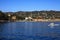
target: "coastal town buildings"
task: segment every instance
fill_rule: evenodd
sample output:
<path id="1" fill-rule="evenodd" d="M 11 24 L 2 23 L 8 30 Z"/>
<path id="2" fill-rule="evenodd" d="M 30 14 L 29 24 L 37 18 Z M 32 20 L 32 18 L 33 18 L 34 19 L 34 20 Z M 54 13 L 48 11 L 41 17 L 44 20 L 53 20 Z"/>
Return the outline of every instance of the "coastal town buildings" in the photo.
<path id="1" fill-rule="evenodd" d="M 0 22 L 1 20 L 14 21 L 60 21 L 60 11 L 38 11 L 26 12 L 21 11 L 19 12 L 6 12 L 4 13 L 0 12 Z"/>

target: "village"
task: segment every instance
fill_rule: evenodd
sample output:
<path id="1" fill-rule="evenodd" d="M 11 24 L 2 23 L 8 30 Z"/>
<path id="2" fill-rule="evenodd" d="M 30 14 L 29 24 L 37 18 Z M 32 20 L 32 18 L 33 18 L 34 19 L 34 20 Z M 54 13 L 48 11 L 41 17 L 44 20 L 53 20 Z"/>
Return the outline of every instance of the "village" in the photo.
<path id="1" fill-rule="evenodd" d="M 27 12 L 20 11 L 18 12 L 5 12 L 5 13 L 0 11 L 0 22 L 6 22 L 4 21 L 11 22 L 19 22 L 32 21 L 37 22 L 41 22 L 46 21 L 44 22 L 53 21 L 60 21 L 60 11 L 39 11 Z"/>

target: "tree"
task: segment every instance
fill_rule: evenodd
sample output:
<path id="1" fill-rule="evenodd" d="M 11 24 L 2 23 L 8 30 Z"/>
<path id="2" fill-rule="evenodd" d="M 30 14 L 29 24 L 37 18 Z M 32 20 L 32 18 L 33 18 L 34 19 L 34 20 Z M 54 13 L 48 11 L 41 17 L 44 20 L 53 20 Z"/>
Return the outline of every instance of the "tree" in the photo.
<path id="1" fill-rule="evenodd" d="M 7 20 L 8 19 L 6 15 L 1 11 L 0 12 L 0 20 Z"/>

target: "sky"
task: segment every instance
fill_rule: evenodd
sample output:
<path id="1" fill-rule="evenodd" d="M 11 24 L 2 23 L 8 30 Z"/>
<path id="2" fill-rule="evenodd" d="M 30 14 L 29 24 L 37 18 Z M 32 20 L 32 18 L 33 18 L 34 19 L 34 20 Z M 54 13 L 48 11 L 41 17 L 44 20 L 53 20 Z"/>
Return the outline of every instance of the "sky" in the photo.
<path id="1" fill-rule="evenodd" d="M 55 10 L 60 11 L 60 0 L 0 0 L 0 10 L 4 12 L 10 12 L 23 11 L 35 11 L 48 10 Z"/>

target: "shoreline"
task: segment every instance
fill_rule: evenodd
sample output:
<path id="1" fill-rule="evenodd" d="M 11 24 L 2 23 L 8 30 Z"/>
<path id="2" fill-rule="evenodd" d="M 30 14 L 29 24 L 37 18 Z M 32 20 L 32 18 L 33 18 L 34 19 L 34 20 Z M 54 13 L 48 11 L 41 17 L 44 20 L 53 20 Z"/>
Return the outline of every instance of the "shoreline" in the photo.
<path id="1" fill-rule="evenodd" d="M 13 21 L 16 22 L 60 22 L 60 21 Z"/>
<path id="2" fill-rule="evenodd" d="M 24 20 L 22 21 L 23 20 L 17 21 L 14 22 L 60 22 L 60 19 L 41 19 L 37 21 L 28 21 Z"/>
<path id="3" fill-rule="evenodd" d="M 53 20 L 49 19 L 51 20 L 46 19 L 42 19 L 38 21 L 32 21 L 22 20 L 10 21 L 4 20 L 0 20 L 0 23 L 9 22 L 60 22 L 60 19 L 53 19 L 55 20 L 51 19 Z"/>

